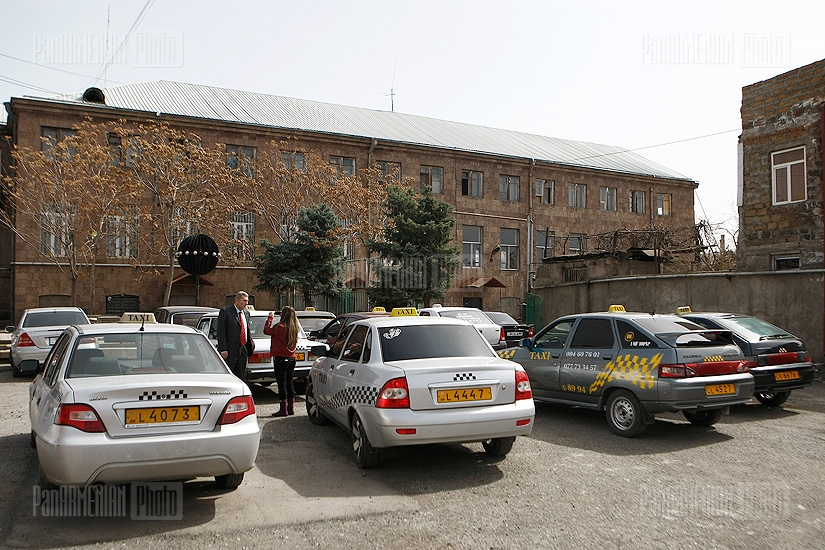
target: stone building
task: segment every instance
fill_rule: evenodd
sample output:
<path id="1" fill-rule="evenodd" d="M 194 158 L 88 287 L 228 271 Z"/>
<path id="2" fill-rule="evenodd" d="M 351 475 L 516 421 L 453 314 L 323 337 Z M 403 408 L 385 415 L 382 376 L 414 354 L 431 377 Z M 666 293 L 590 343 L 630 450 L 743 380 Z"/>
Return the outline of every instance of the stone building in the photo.
<path id="1" fill-rule="evenodd" d="M 823 232 L 823 146 L 825 135 L 825 59 L 743 88 L 741 113 L 742 133 L 739 140 L 740 168 L 740 205 L 739 209 L 740 229 L 737 250 L 739 270 L 747 271 L 824 268 L 825 264 Z"/>
<path id="2" fill-rule="evenodd" d="M 13 98 L 5 104 L 8 112 L 7 136 L 13 145 L 39 147 L 41 137 L 72 128 L 89 116 L 96 122 L 121 119 L 134 123 L 162 120 L 177 128 L 199 135 L 205 147 L 224 142 L 251 153 L 273 140 L 294 139 L 305 150 L 317 151 L 340 169 L 353 172 L 368 166 L 391 166 L 433 188 L 434 194 L 454 206 L 456 221 L 454 244 L 462 248 L 462 265 L 443 301 L 444 305 L 467 305 L 518 313 L 543 257 L 592 251 L 587 237 L 620 229 L 679 228 L 693 226 L 695 181 L 620 147 L 579 142 L 393 112 L 380 111 L 189 84 L 161 81 L 117 87 L 57 98 Z M 16 319 L 24 308 L 66 301 L 70 282 L 34 250 L 3 231 L 0 235 L 6 253 L 0 254 L 0 276 L 6 269 L 8 293 L 0 294 L 0 318 L 6 310 Z M 105 314 L 107 301 L 125 295 L 136 297 L 143 311 L 162 305 L 164 278 L 155 272 L 162 259 L 139 256 L 135 258 L 99 257 L 96 302 L 91 304 L 81 288 L 79 305 L 91 314 Z M 200 304 L 220 306 L 239 288 L 253 292 L 256 281 L 253 264 L 238 266 L 219 266 L 200 290 Z M 194 303 L 192 279 L 181 272 L 173 291 L 172 303 Z M 248 220 L 250 240 L 256 247 L 262 238 L 277 241 L 267 228 Z M 358 269 L 364 251 L 355 250 L 350 260 L 350 281 L 363 280 Z M 277 296 L 253 296 L 259 308 L 279 307 Z M 328 304 L 328 309 L 356 308 L 357 300 L 344 305 Z"/>

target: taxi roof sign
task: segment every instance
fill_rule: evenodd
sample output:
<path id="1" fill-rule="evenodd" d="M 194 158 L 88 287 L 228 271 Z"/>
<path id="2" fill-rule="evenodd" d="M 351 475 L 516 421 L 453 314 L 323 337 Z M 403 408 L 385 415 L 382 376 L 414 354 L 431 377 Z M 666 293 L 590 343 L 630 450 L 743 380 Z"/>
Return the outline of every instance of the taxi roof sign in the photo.
<path id="1" fill-rule="evenodd" d="M 415 307 L 411 307 L 401 308 L 397 307 L 393 308 L 390 315 L 393 316 L 416 316 L 418 315 L 417 311 Z"/>
<path id="2" fill-rule="evenodd" d="M 681 314 L 692 313 L 691 307 L 689 306 L 680 306 L 676 308 L 676 314 Z"/>
<path id="3" fill-rule="evenodd" d="M 611 305 L 608 310 L 609 312 L 614 313 L 622 313 L 626 312 L 625 307 L 622 305 Z"/>
<path id="4" fill-rule="evenodd" d="M 372 307 L 372 312 L 375 313 L 386 313 L 386 311 L 384 307 L 378 306 L 373 308 Z"/>
<path id="5" fill-rule="evenodd" d="M 307 306 L 309 307 L 305 307 L 304 311 L 316 311 L 315 307 L 311 306 Z"/>
<path id="6" fill-rule="evenodd" d="M 153 313 L 149 312 L 124 312 L 121 317 L 119 321 L 121 323 L 132 323 L 155 324 L 157 323 L 156 319 Z"/>

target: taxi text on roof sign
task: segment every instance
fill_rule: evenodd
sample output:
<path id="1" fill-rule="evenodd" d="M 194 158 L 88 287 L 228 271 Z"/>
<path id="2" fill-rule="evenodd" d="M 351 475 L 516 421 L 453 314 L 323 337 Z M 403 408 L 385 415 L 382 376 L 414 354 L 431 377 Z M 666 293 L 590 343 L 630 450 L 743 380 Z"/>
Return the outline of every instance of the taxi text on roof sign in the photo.
<path id="1" fill-rule="evenodd" d="M 316 309 L 314 307 L 310 306 L 307 307 L 306 306 L 304 311 L 316 311 Z"/>
<path id="2" fill-rule="evenodd" d="M 416 308 L 412 307 L 406 308 L 393 308 L 391 312 L 391 316 L 417 316 L 418 314 Z"/>
<path id="3" fill-rule="evenodd" d="M 676 308 L 676 314 L 682 314 L 691 313 L 692 311 L 690 307 L 691 306 L 681 306 Z"/>
<path id="4" fill-rule="evenodd" d="M 626 311 L 623 305 L 610 305 L 608 311 L 612 313 L 622 313 L 626 312 Z"/>
<path id="5" fill-rule="evenodd" d="M 378 306 L 376 308 L 375 306 L 372 310 L 373 313 L 385 313 L 386 311 L 384 307 Z"/>
<path id="6" fill-rule="evenodd" d="M 154 314 L 150 312 L 124 312 L 121 317 L 119 323 L 142 323 L 151 324 L 156 323 L 156 320 Z"/>

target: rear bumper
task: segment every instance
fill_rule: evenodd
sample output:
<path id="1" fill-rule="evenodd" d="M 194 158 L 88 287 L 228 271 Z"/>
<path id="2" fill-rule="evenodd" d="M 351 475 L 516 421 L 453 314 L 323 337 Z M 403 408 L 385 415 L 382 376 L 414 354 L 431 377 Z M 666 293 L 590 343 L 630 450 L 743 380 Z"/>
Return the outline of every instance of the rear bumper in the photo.
<path id="1" fill-rule="evenodd" d="M 755 385 L 754 393 L 787 391 L 812 385 L 815 373 L 815 368 L 813 363 L 797 363 L 790 364 L 773 366 L 757 367 L 751 368 L 749 372 L 754 376 Z M 782 373 L 787 373 L 795 371 L 799 377 L 798 379 L 785 380 L 777 380 L 777 375 L 782 376 Z"/>
<path id="2" fill-rule="evenodd" d="M 658 378 L 658 401 L 646 401 L 642 403 L 648 413 L 671 412 L 690 410 L 714 409 L 747 403 L 751 400 L 754 389 L 754 380 L 752 375 L 747 373 L 729 375 L 674 379 Z M 708 387 L 722 384 L 733 386 L 734 393 L 722 395 L 708 395 Z"/>

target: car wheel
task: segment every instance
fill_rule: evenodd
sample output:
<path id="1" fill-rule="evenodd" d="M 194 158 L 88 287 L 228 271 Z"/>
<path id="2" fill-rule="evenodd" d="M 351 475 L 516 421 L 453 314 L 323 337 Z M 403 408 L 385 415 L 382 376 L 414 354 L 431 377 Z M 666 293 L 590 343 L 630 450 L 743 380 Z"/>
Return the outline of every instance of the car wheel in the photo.
<path id="1" fill-rule="evenodd" d="M 380 452 L 374 449 L 369 441 L 362 421 L 358 413 L 355 413 L 352 419 L 351 426 L 351 434 L 353 450 L 356 464 L 359 468 L 366 469 L 373 468 L 377 466 L 380 460 Z"/>
<path id="2" fill-rule="evenodd" d="M 321 411 L 318 405 L 314 389 L 314 385 L 310 379 L 307 384 L 307 390 L 305 402 L 308 417 L 311 422 L 316 425 L 325 425 L 330 423 L 330 421 Z"/>
<path id="3" fill-rule="evenodd" d="M 784 392 L 765 392 L 755 393 L 754 396 L 760 403 L 766 406 L 779 406 L 785 403 L 789 397 L 791 392 L 789 390 Z"/>
<path id="4" fill-rule="evenodd" d="M 723 413 L 722 409 L 714 409 L 710 410 L 688 411 L 683 411 L 684 416 L 692 425 L 706 427 L 713 425 L 721 419 Z"/>
<path id="5" fill-rule="evenodd" d="M 215 482 L 218 488 L 223 489 L 236 489 L 242 482 L 244 478 L 244 472 L 239 474 L 228 474 L 219 476 L 215 476 Z"/>
<path id="6" fill-rule="evenodd" d="M 36 449 L 36 436 L 33 430 L 31 430 L 30 433 L 30 444 L 31 448 Z"/>
<path id="7" fill-rule="evenodd" d="M 9 358 L 12 374 L 14 378 L 22 377 L 24 373 L 20 370 L 19 370 L 10 357 L 10 360 Z"/>
<path id="8" fill-rule="evenodd" d="M 484 450 L 488 455 L 502 457 L 507 455 L 512 448 L 516 438 L 512 437 L 495 438 L 482 442 Z"/>
<path id="9" fill-rule="evenodd" d="M 634 437 L 640 435 L 646 430 L 647 426 L 645 422 L 645 414 L 640 403 L 634 394 L 626 390 L 617 390 L 611 393 L 607 401 L 605 409 L 606 418 L 610 428 L 614 433 L 624 437 Z"/>

